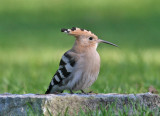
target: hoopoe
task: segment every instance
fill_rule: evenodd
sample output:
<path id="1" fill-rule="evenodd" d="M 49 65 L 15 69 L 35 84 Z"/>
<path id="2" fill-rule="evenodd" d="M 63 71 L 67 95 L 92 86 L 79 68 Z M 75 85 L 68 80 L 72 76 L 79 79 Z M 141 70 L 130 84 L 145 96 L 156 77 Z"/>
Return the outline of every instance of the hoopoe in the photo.
<path id="1" fill-rule="evenodd" d="M 61 32 L 63 32 L 73 36 L 76 38 L 75 42 L 72 48 L 68 51 L 64 53 L 59 64 L 59 68 L 53 77 L 47 90 L 45 94 L 57 93 L 61 93 L 65 90 L 69 90 L 72 94 L 73 93 L 72 91 L 82 90 L 81 91 L 83 94 L 84 92 L 83 90 L 89 87 L 94 83 L 98 76 L 100 67 L 100 57 L 96 49 L 98 45 L 98 43 L 104 43 L 112 45 L 117 47 L 118 46 L 110 42 L 99 39 L 96 35 L 91 32 L 91 31 L 79 28 L 72 27 L 72 29 L 61 29 Z"/>

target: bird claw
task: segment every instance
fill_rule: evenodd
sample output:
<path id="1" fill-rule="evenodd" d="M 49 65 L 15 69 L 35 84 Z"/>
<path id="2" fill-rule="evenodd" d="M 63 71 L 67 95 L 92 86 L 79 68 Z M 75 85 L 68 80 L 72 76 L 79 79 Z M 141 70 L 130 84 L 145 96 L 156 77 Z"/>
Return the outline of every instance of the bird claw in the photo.
<path id="1" fill-rule="evenodd" d="M 86 94 L 88 94 L 82 90 L 81 89 L 81 93 Z"/>
<path id="2" fill-rule="evenodd" d="M 74 94 L 72 90 L 70 90 L 70 94 Z"/>
<path id="3" fill-rule="evenodd" d="M 87 93 L 82 90 L 80 91 L 84 94 L 90 95 L 88 94 L 96 94 L 98 93 L 94 93 L 93 91 L 91 91 Z"/>

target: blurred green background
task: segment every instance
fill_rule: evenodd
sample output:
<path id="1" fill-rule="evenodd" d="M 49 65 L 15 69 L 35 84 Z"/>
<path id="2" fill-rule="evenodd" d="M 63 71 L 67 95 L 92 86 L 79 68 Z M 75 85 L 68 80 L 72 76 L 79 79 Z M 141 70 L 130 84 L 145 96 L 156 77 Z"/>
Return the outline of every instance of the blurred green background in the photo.
<path id="1" fill-rule="evenodd" d="M 74 42 L 74 38 L 66 35 L 60 32 L 60 28 L 65 28 L 78 27 L 90 30 L 100 38 L 114 43 L 120 46 L 118 48 L 104 44 L 100 44 L 98 48 L 101 58 L 101 68 L 98 80 L 93 85 L 90 89 L 95 92 L 104 93 L 133 93 L 148 92 L 148 88 L 152 85 L 156 90 L 160 91 L 160 6 L 160 2 L 157 0 L 115 0 L 117 1 L 109 0 L 83 0 L 79 1 L 73 0 L 1 0 L 0 3 L 0 89 L 0 93 L 6 93 L 4 92 L 21 94 L 26 93 L 39 93 L 43 94 L 46 90 L 55 72 L 58 68 L 59 61 L 64 52 L 71 48 Z"/>

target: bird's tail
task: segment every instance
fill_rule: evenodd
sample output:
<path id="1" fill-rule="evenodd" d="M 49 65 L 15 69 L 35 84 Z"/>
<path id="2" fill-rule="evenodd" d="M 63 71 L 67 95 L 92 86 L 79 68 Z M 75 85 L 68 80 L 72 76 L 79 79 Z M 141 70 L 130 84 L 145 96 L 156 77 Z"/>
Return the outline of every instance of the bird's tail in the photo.
<path id="1" fill-rule="evenodd" d="M 51 92 L 51 90 L 53 86 L 50 82 L 50 84 L 46 92 L 44 93 L 46 94 L 50 94 Z"/>
<path id="2" fill-rule="evenodd" d="M 61 92 L 61 93 L 64 91 L 59 91 L 57 88 L 56 90 L 54 86 L 59 84 L 61 82 L 62 78 L 60 76 L 59 72 L 57 71 L 53 77 L 47 90 L 45 93 L 46 94 L 56 93 Z"/>

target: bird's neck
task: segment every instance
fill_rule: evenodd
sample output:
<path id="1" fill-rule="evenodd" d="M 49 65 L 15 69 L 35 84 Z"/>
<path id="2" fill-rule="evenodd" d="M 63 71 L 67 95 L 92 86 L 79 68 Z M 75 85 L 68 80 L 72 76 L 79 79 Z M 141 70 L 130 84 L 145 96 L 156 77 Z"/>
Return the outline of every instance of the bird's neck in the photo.
<path id="1" fill-rule="evenodd" d="M 77 53 L 83 53 L 92 51 L 96 51 L 97 45 L 85 45 L 80 43 L 76 41 L 75 40 L 74 47 L 73 45 L 72 50 L 76 52 Z"/>

